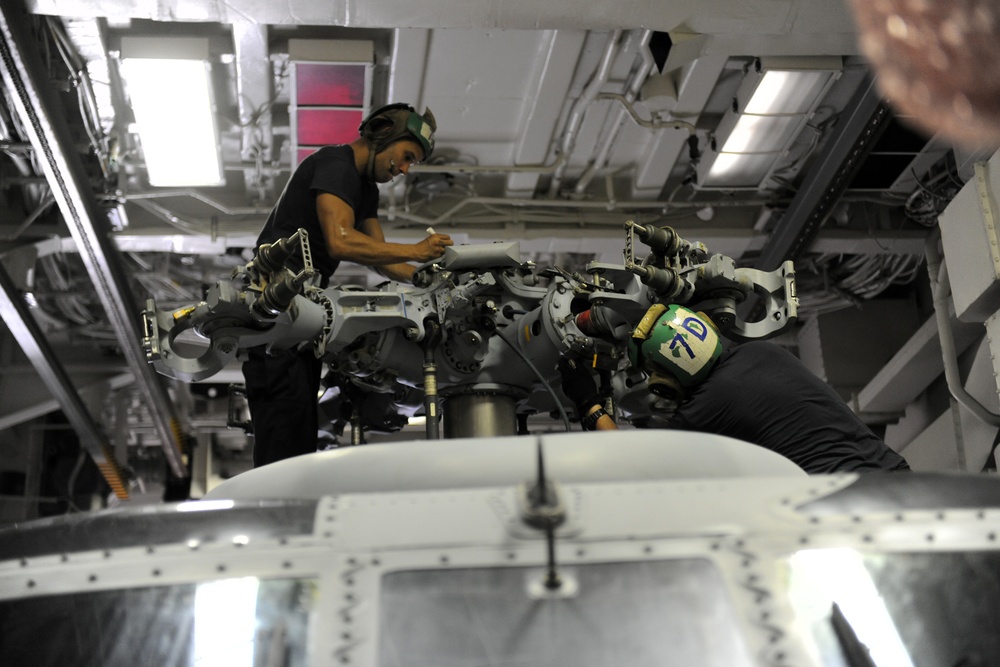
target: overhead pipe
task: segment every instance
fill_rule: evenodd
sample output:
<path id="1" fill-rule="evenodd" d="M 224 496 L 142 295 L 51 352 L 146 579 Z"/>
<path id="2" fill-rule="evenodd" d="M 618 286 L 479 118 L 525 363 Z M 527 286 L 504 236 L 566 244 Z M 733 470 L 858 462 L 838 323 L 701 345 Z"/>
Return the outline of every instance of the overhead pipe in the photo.
<path id="1" fill-rule="evenodd" d="M 440 215 L 430 218 L 411 213 L 407 206 L 398 204 L 394 191 L 390 190 L 389 206 L 379 208 L 379 214 L 389 220 L 400 218 L 429 226 L 446 223 L 464 208 L 474 205 L 495 206 L 505 206 L 513 208 L 569 208 L 599 210 L 611 212 L 618 210 L 691 209 L 701 209 L 708 205 L 718 208 L 733 207 L 752 207 L 777 204 L 774 199 L 737 199 L 707 202 L 667 202 L 652 200 L 616 200 L 611 197 L 605 201 L 586 200 L 569 202 L 558 200 L 477 196 L 465 198 Z M 174 214 L 167 208 L 150 200 L 168 196 L 187 196 L 187 191 L 170 191 L 166 194 L 154 193 L 125 194 L 124 200 L 131 201 L 169 224 L 189 233 L 211 234 L 215 237 L 224 237 L 234 234 L 256 233 L 257 227 L 242 227 L 236 230 L 229 225 L 220 230 L 210 219 L 200 220 Z M 232 208 L 215 201 L 214 206 L 227 215 L 256 215 L 267 212 L 251 207 Z M 192 191 L 190 195 L 206 203 L 210 201 L 208 197 Z"/>
<path id="2" fill-rule="evenodd" d="M 696 134 L 696 127 L 691 123 L 680 120 L 653 121 L 640 118 L 632 105 L 652 65 L 652 58 L 647 49 L 643 49 L 643 64 L 627 94 L 599 92 L 601 86 L 607 82 L 614 54 L 614 47 L 622 31 L 617 31 L 608 44 L 600 66 L 581 97 L 577 99 L 567 121 L 567 126 L 560 142 L 560 151 L 555 161 L 551 163 L 508 165 L 423 164 L 411 166 L 410 173 L 459 173 L 480 174 L 487 173 L 502 174 L 521 173 L 554 174 L 555 190 L 550 186 L 549 197 L 555 196 L 568 164 L 586 108 L 595 100 L 607 99 L 620 102 L 623 107 L 616 122 L 619 130 L 624 120 L 622 114 L 627 113 L 637 125 L 650 129 L 683 129 L 691 135 Z M 604 143 L 599 153 L 598 163 L 603 164 L 615 135 Z M 642 39 L 642 45 L 647 45 L 652 32 L 647 30 Z M 594 177 L 592 173 L 584 175 L 588 182 Z"/>
<path id="3" fill-rule="evenodd" d="M 616 45 L 620 38 L 622 30 L 615 30 L 609 39 L 597 70 L 579 98 L 575 101 L 569 116 L 560 143 L 560 149 L 554 162 L 518 165 L 422 164 L 412 166 L 409 172 L 414 174 L 429 173 L 468 173 L 472 174 L 495 173 L 507 174 L 519 173 L 554 174 L 553 182 L 557 187 L 549 189 L 549 196 L 553 197 L 558 191 L 558 184 L 563 176 L 576 141 L 576 137 L 587 107 L 599 96 L 601 86 L 607 82 L 614 59 Z"/>
<path id="4" fill-rule="evenodd" d="M 182 218 L 168 209 L 152 201 L 146 200 L 137 200 L 136 205 L 157 217 L 172 227 L 190 235 L 207 236 L 212 243 L 220 239 L 248 236 L 257 237 L 263 220 L 249 221 L 228 222 L 224 226 L 220 226 L 216 215 L 206 220 Z M 131 236 L 127 230 L 115 236 Z"/>
<path id="5" fill-rule="evenodd" d="M 473 174 L 490 173 L 536 173 L 547 174 L 555 171 L 564 165 L 567 160 L 567 156 L 561 153 L 554 162 L 550 164 L 540 163 L 520 165 L 468 165 L 455 163 L 447 164 L 416 164 L 411 166 L 408 173 L 414 174 L 427 173 L 469 173 Z"/>
<path id="6" fill-rule="evenodd" d="M 696 126 L 689 122 L 675 119 L 667 120 L 647 120 L 639 117 L 633 106 L 634 99 L 630 101 L 626 96 L 618 93 L 602 93 L 596 98 L 599 100 L 614 100 L 620 102 L 625 110 L 636 124 L 647 129 L 683 129 L 687 131 L 689 135 L 694 135 L 697 131 Z"/>
<path id="7" fill-rule="evenodd" d="M 446 223 L 464 207 L 475 204 L 491 206 L 510 206 L 514 208 L 567 208 L 601 210 L 611 212 L 618 210 L 657 209 L 677 209 L 682 208 L 699 209 L 709 206 L 722 208 L 772 205 L 776 202 L 772 199 L 747 199 L 706 202 L 667 202 L 650 200 L 594 201 L 568 201 L 523 198 L 519 199 L 508 199 L 496 197 L 470 197 L 460 201 L 443 213 L 434 218 L 430 218 L 410 213 L 405 207 L 379 208 L 379 214 L 391 219 L 399 218 L 408 219 L 421 224 L 433 225 Z"/>
<path id="8" fill-rule="evenodd" d="M 112 197 L 118 201 L 131 201 L 138 202 L 142 200 L 187 197 L 197 200 L 213 208 L 226 215 L 235 216 L 267 214 L 271 211 L 269 207 L 252 206 L 232 207 L 198 190 L 185 188 L 181 189 L 162 190 L 143 192 L 130 192 Z"/>
<path id="9" fill-rule="evenodd" d="M 626 113 L 624 109 L 619 108 L 596 153 L 592 158 L 574 187 L 574 194 L 578 196 L 583 195 L 597 173 L 606 163 L 610 152 L 624 123 Z M 643 31 L 639 41 L 638 49 L 642 63 L 633 74 L 626 88 L 625 99 L 629 105 L 634 101 L 654 64 L 653 59 L 648 47 L 653 31 L 648 29 Z"/>
<path id="10" fill-rule="evenodd" d="M 962 384 L 958 364 L 956 347 L 949 317 L 947 297 L 943 284 L 948 282 L 947 267 L 937 248 L 941 230 L 937 227 L 925 242 L 925 253 L 935 315 L 942 351 L 942 358 L 947 386 L 952 397 L 971 412 L 984 423 L 1000 427 L 1000 414 L 993 413 L 980 403 L 977 399 L 967 392 Z"/>
<path id="11" fill-rule="evenodd" d="M 575 146 L 577 135 L 583 119 L 587 110 L 599 93 L 603 85 L 607 82 L 617 49 L 616 48 L 622 34 L 622 30 L 616 28 L 609 38 L 597 69 L 581 95 L 574 103 L 567 121 L 561 143 L 560 152 L 563 162 L 553 175 L 548 194 L 549 198 L 554 198 L 558 194 L 570 156 Z"/>

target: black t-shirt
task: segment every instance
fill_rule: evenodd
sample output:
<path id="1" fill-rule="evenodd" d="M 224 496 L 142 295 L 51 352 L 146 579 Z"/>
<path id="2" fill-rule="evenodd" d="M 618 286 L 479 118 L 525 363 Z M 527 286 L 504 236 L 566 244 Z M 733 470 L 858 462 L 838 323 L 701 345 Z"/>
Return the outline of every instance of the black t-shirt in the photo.
<path id="1" fill-rule="evenodd" d="M 326 281 L 335 271 L 339 263 L 328 255 L 316 208 L 316 196 L 322 192 L 330 193 L 340 198 L 355 211 L 355 229 L 360 229 L 362 221 L 378 216 L 379 191 L 376 184 L 363 178 L 355 166 L 353 150 L 348 145 L 325 146 L 304 159 L 294 171 L 260 233 L 257 240 L 257 246 L 290 236 L 300 227 L 308 231 L 314 266 Z M 289 261 L 289 267 L 296 271 L 302 269 L 301 255 L 297 253 Z"/>
<path id="2" fill-rule="evenodd" d="M 790 352 L 772 343 L 757 341 L 743 344 L 723 353 L 710 375 L 692 391 L 687 401 L 681 405 L 669 423 L 671 428 L 713 433 L 739 439 L 759 445 L 783 455 L 810 473 L 823 473 L 880 470 L 909 470 L 907 462 L 882 442 L 851 410 L 830 386 L 810 371 Z"/>

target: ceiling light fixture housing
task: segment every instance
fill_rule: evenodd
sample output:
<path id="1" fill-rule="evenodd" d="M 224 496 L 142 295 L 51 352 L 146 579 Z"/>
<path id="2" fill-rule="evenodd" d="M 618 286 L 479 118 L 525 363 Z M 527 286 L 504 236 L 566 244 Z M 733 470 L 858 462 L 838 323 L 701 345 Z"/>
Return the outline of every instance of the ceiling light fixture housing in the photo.
<path id="1" fill-rule="evenodd" d="M 157 187 L 211 186 L 224 185 L 219 136 L 211 74 L 208 39 L 199 38 L 127 38 L 122 39 L 121 49 L 122 71 L 134 115 L 150 185 Z"/>
<path id="2" fill-rule="evenodd" d="M 777 58 L 757 59 L 744 78 L 736 94 L 732 108 L 724 115 L 714 135 L 714 140 L 706 150 L 697 167 L 698 182 L 702 187 L 732 189 L 760 189 L 765 188 L 781 157 L 785 155 L 842 71 L 842 59 L 838 57 L 800 58 Z"/>

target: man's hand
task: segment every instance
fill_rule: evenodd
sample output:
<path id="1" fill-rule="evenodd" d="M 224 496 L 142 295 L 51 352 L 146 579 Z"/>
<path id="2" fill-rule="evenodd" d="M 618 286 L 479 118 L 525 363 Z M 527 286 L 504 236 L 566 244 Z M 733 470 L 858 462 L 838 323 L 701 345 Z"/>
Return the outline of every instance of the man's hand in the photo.
<path id="1" fill-rule="evenodd" d="M 561 358 L 558 365 L 564 394 L 571 400 L 581 414 L 585 414 L 592 407 L 601 403 L 601 399 L 596 380 L 592 372 L 581 364 L 574 364 L 566 358 Z"/>
<path id="2" fill-rule="evenodd" d="M 414 260 L 418 262 L 427 262 L 441 257 L 444 253 L 446 247 L 454 245 L 453 240 L 446 234 L 433 233 L 424 239 L 416 244 L 416 251 Z"/>

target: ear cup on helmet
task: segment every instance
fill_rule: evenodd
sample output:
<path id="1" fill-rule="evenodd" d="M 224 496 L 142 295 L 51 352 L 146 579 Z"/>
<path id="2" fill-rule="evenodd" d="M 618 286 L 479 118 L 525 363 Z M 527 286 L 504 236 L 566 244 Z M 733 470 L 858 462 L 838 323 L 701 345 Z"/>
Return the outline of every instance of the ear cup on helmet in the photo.
<path id="1" fill-rule="evenodd" d="M 380 152 L 393 143 L 405 139 L 410 139 L 418 143 L 424 151 L 423 159 L 429 158 L 434 148 L 434 133 L 436 129 L 436 122 L 429 108 L 426 108 L 423 115 L 417 113 L 413 107 L 404 103 L 397 103 L 381 107 L 369 115 L 359 126 L 359 133 L 367 142 L 373 151 Z"/>
<path id="2" fill-rule="evenodd" d="M 380 116 L 371 119 L 364 128 L 363 136 L 375 142 L 385 141 L 391 134 L 395 124 L 391 119 L 385 116 Z"/>
<path id="3" fill-rule="evenodd" d="M 675 401 L 679 401 L 683 395 L 683 389 L 678 381 L 673 376 L 654 371 L 650 375 L 647 381 L 647 386 L 650 392 L 655 394 L 663 398 Z"/>
<path id="4" fill-rule="evenodd" d="M 360 135 L 376 140 L 386 138 L 395 125 L 396 121 L 388 114 L 393 111 L 402 111 L 415 112 L 413 107 L 404 103 L 395 103 L 393 104 L 385 105 L 370 113 L 362 122 L 359 127 L 358 131 Z M 381 132 L 384 136 L 378 137 Z"/>

